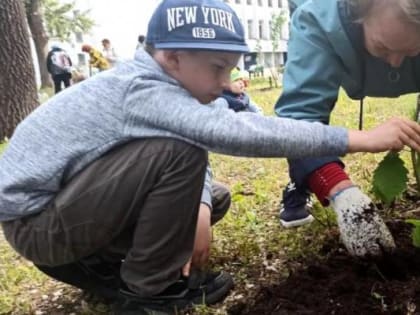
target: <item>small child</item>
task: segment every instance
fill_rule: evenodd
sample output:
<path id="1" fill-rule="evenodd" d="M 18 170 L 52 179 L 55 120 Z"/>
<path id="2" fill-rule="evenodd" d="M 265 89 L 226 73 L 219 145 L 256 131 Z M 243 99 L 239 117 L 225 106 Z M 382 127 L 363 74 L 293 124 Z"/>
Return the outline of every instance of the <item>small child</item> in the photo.
<path id="1" fill-rule="evenodd" d="M 219 0 L 164 0 L 156 9 L 149 23 L 145 50 L 137 50 L 134 60 L 122 61 L 111 71 L 104 71 L 56 95 L 25 118 L 16 129 L 0 159 L 0 219 L 5 237 L 15 250 L 51 277 L 114 301 L 115 314 L 151 314 L 155 309 L 167 312 L 193 304 L 211 304 L 222 300 L 232 287 L 232 277 L 225 272 L 190 273 L 191 259 L 194 255 L 194 243 L 203 240 L 211 223 L 220 218 L 215 216 L 215 208 L 227 209 L 229 198 L 207 202 L 207 207 L 200 206 L 210 186 L 203 188 L 207 165 L 207 150 L 233 155 L 263 157 L 284 157 L 297 158 L 309 156 L 336 155 L 359 151 L 375 152 L 402 148 L 405 143 L 416 150 L 420 149 L 420 126 L 410 120 L 394 119 L 371 131 L 348 131 L 344 128 L 248 113 L 237 114 L 228 109 L 216 107 L 212 103 L 229 83 L 230 73 L 243 53 L 248 51 L 241 22 L 230 6 Z M 196 233 L 197 222 L 203 227 Z"/>
<path id="2" fill-rule="evenodd" d="M 221 106 L 224 106 L 236 112 L 246 111 L 261 114 L 263 114 L 262 110 L 259 106 L 252 102 L 249 96 L 246 92 L 245 73 L 236 68 L 231 71 L 230 78 L 230 83 L 228 89 L 224 90 L 220 98 L 215 101 Z"/>

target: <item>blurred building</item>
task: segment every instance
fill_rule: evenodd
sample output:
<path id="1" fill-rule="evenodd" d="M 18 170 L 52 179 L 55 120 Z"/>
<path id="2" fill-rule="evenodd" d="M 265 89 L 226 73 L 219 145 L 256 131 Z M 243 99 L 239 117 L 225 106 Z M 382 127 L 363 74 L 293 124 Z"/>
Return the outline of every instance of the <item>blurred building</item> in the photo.
<path id="1" fill-rule="evenodd" d="M 67 43 L 60 43 L 61 46 L 69 52 L 74 64 L 86 74 L 88 74 L 88 56 L 81 51 L 81 46 L 86 43 L 100 49 L 102 48 L 101 42 L 102 38 L 109 38 L 117 53 L 122 59 L 133 57 L 137 43 L 137 37 L 141 34 L 146 35 L 148 22 L 154 10 L 161 0 L 149 0 L 145 1 L 133 0 L 110 0 L 106 1 L 100 0 L 76 0 L 77 9 L 73 14 L 89 10 L 89 15 L 95 22 L 95 26 L 89 34 L 78 33 L 73 35 L 71 41 Z M 262 66 L 266 68 L 277 67 L 283 65 L 287 58 L 288 20 L 288 13 L 287 0 L 220 0 L 230 5 L 237 13 L 244 27 L 248 45 L 252 51 L 240 60 L 239 67 L 246 69 L 254 69 Z M 281 14 L 285 17 L 280 37 L 275 50 L 273 46 L 271 25 L 273 15 L 277 16 Z M 54 39 L 50 39 L 50 45 L 58 42 Z"/>
<path id="2" fill-rule="evenodd" d="M 248 45 L 249 45 L 251 52 L 245 55 L 242 62 L 245 69 L 248 69 L 256 64 L 269 68 L 283 65 L 287 58 L 287 43 L 289 31 L 288 28 L 288 11 L 287 0 L 223 0 L 227 3 L 236 11 L 244 27 Z M 273 16 L 279 16 L 283 16 L 285 20 L 280 31 L 280 39 L 277 43 L 277 47 L 273 50 L 272 29 L 272 22 Z"/>

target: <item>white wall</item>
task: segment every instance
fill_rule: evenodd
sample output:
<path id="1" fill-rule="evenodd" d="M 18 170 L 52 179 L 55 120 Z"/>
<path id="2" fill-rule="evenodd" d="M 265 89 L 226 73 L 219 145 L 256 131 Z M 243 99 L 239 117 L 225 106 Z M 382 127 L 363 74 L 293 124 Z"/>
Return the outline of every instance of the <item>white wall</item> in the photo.
<path id="1" fill-rule="evenodd" d="M 137 42 L 138 35 L 142 34 L 146 34 L 148 22 L 154 10 L 160 1 L 156 0 L 77 0 L 77 5 L 81 10 L 90 9 L 90 15 L 97 25 L 93 28 L 91 36 L 86 37 L 88 43 L 100 48 L 102 47 L 101 42 L 102 38 L 108 38 L 111 42 L 119 55 L 126 58 L 130 58 L 133 56 Z"/>

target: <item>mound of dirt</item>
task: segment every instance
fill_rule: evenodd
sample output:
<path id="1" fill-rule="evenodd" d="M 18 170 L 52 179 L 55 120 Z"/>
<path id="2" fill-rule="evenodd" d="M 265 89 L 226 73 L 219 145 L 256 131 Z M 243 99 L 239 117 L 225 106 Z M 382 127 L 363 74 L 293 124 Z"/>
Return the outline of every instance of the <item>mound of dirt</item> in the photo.
<path id="1" fill-rule="evenodd" d="M 314 261 L 306 263 L 306 268 L 294 271 L 286 280 L 272 287 L 261 287 L 258 292 L 254 301 L 246 305 L 236 305 L 229 310 L 230 315 L 265 315 L 336 314 L 344 315 L 349 314 L 394 314 L 409 315 L 420 314 L 420 250 L 414 247 L 411 242 L 411 226 L 403 221 L 394 221 L 388 224 L 397 244 L 397 249 L 392 255 L 388 255 L 379 260 L 362 260 L 349 256 L 343 248 L 333 247 L 324 261 Z"/>

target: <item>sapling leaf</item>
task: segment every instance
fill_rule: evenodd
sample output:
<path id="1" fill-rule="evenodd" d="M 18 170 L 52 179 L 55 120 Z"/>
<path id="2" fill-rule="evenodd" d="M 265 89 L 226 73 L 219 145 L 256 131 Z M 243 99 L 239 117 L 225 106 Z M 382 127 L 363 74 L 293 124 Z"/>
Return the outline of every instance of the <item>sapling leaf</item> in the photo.
<path id="1" fill-rule="evenodd" d="M 420 248 L 420 220 L 414 219 L 407 219 L 406 222 L 411 224 L 414 225 L 411 235 L 412 237 L 412 242 L 414 246 Z"/>
<path id="2" fill-rule="evenodd" d="M 389 152 L 379 164 L 374 172 L 372 184 L 373 185 L 372 190 L 375 195 L 384 203 L 388 206 L 399 195 L 406 190 L 407 186 L 408 176 L 407 177 L 408 171 L 404 165 L 403 161 L 400 157 L 398 153 L 393 152 Z"/>

